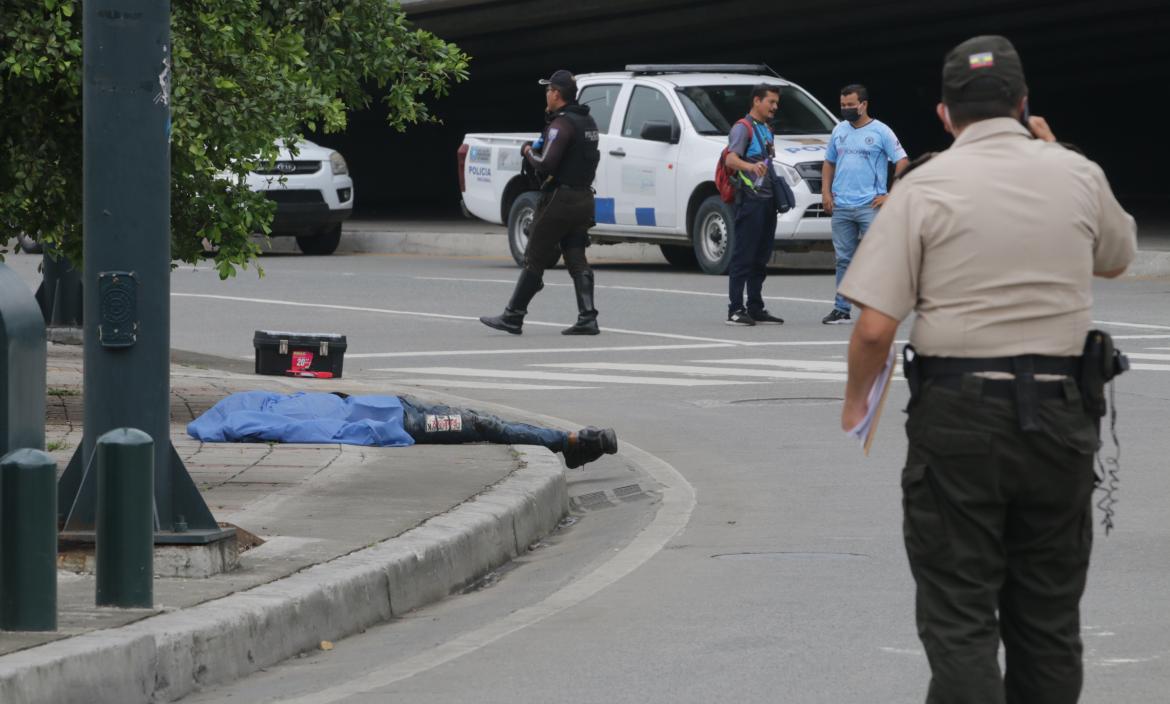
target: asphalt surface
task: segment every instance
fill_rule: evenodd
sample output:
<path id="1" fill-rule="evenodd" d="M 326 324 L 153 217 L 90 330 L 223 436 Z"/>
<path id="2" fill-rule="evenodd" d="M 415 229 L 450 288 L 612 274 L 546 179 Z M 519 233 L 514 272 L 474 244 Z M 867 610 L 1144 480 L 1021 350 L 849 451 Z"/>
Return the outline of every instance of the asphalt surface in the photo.
<path id="1" fill-rule="evenodd" d="M 458 394 L 583 423 L 614 426 L 621 438 L 673 467 L 697 499 L 693 507 L 647 500 L 576 503 L 575 524 L 473 593 L 461 595 L 250 678 L 187 698 L 192 702 L 468 702 L 565 701 L 597 702 L 762 701 L 846 703 L 918 701 L 924 697 L 928 671 L 913 625 L 913 590 L 902 549 L 898 474 L 906 447 L 898 410 L 906 404 L 904 384 L 895 386 L 869 458 L 837 429 L 848 328 L 820 325 L 831 304 L 833 281 L 829 273 L 774 273 L 765 287 L 769 308 L 788 324 L 741 329 L 724 326 L 726 279 L 647 264 L 606 264 L 597 273 L 601 337 L 568 339 L 557 333 L 575 317 L 571 286 L 563 269 L 549 272 L 520 338 L 488 330 L 475 319 L 503 309 L 518 270 L 504 257 L 332 256 L 273 255 L 263 258 L 264 279 L 249 273 L 222 283 L 209 267 L 180 267 L 173 276 L 172 347 L 250 365 L 252 333 L 259 328 L 348 334 L 345 375 Z M 1083 612 L 1086 659 L 1085 701 L 1161 702 L 1170 684 L 1170 519 L 1163 506 L 1170 491 L 1165 430 L 1170 401 L 1170 278 L 1098 282 L 1095 317 L 1133 357 L 1135 369 L 1117 381 L 1122 471 L 1116 530 L 1107 538 L 1099 532 Z M 686 525 L 660 547 L 641 539 L 665 521 Z"/>

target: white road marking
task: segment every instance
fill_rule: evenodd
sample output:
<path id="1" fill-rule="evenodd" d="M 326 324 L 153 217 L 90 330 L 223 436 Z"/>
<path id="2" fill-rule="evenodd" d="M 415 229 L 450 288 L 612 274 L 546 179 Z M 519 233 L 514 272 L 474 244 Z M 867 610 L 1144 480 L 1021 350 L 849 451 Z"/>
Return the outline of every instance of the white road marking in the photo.
<path id="1" fill-rule="evenodd" d="M 386 358 L 407 357 L 462 356 L 494 355 L 580 353 L 610 352 L 617 351 L 656 351 L 723 348 L 736 346 L 725 343 L 697 343 L 696 344 L 590 347 L 536 348 L 528 348 L 518 347 L 507 349 L 475 350 L 436 350 L 426 351 L 347 354 L 347 359 L 362 358 Z"/>
<path id="2" fill-rule="evenodd" d="M 749 358 L 747 359 L 716 359 L 692 360 L 697 364 L 734 365 L 758 365 L 802 370 L 807 371 L 838 372 L 842 373 L 847 371 L 847 362 L 841 361 L 824 361 L 777 359 Z"/>
<path id="3" fill-rule="evenodd" d="M 332 304 L 207 294 L 179 293 L 172 292 L 172 297 L 207 299 L 294 307 L 376 313 L 414 317 L 478 322 L 478 317 L 359 306 L 351 306 Z M 743 341 L 668 333 L 632 330 L 620 328 L 604 327 L 603 332 L 611 333 L 694 341 L 699 342 L 717 343 L 725 345 L 744 345 Z M 567 323 L 561 323 L 525 320 L 526 326 L 566 327 Z"/>
<path id="4" fill-rule="evenodd" d="M 1108 321 L 1094 320 L 1092 324 L 1100 325 L 1104 325 L 1122 327 L 1128 327 L 1144 329 L 1170 330 L 1170 326 L 1165 325 L 1145 324 Z"/>
<path id="5" fill-rule="evenodd" d="M 563 385 L 546 385 L 494 382 L 478 381 L 463 379 L 415 378 L 394 378 L 393 381 L 398 384 L 454 388 L 508 390 L 530 391 L 549 390 L 580 390 L 593 389 L 598 387 Z"/>
<path id="6" fill-rule="evenodd" d="M 485 369 L 454 367 L 408 367 L 406 368 L 385 368 L 370 370 L 380 372 L 392 372 L 406 374 L 420 374 L 463 377 L 479 377 L 509 379 L 526 379 L 586 383 L 607 383 L 670 386 L 707 386 L 749 384 L 758 382 L 744 381 L 651 377 L 528 371 L 499 369 Z"/>
<path id="7" fill-rule="evenodd" d="M 727 292 L 709 292 L 677 289 L 595 284 L 596 289 L 620 290 L 640 292 L 673 294 L 710 297 L 727 298 Z M 419 280 L 502 284 L 515 285 L 515 280 L 453 277 L 429 277 L 419 276 L 414 279 Z M 796 297 L 764 296 L 765 300 L 821 304 L 830 305 L 834 303 L 833 299 L 817 299 Z M 574 285 L 570 283 L 545 282 L 546 286 L 557 286 L 569 287 Z"/>
<path id="8" fill-rule="evenodd" d="M 699 376 L 744 377 L 760 380 L 786 380 L 791 379 L 840 382 L 846 380 L 846 374 L 809 371 L 776 371 L 761 369 L 714 368 L 688 365 L 626 363 L 593 362 L 581 363 L 547 363 L 532 365 L 540 367 L 565 368 L 588 370 L 604 370 L 691 375 Z"/>
<path id="9" fill-rule="evenodd" d="M 1131 359 L 1136 359 L 1156 361 L 1170 361 L 1170 354 L 1135 353 L 1125 353 Z"/>
<path id="10" fill-rule="evenodd" d="M 660 485 L 662 494 L 661 507 L 650 524 L 629 543 L 591 573 L 563 587 L 536 604 L 522 608 L 498 620 L 401 661 L 376 670 L 344 684 L 289 700 L 283 700 L 283 704 L 329 704 L 380 689 L 447 663 L 492 644 L 523 629 L 580 604 L 631 573 L 661 551 L 688 523 L 696 502 L 695 490 L 674 467 L 623 440 L 621 453 L 634 461 Z"/>
<path id="11" fill-rule="evenodd" d="M 1131 362 L 1130 369 L 1134 370 L 1157 371 L 1170 371 L 1170 365 L 1158 364 L 1132 363 Z"/>

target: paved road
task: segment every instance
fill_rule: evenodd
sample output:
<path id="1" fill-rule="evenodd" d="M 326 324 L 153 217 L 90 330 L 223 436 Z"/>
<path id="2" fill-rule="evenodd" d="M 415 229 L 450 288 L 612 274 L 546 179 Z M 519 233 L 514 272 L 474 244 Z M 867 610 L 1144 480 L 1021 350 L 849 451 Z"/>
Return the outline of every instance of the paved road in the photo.
<path id="1" fill-rule="evenodd" d="M 906 444 L 900 428 L 905 385 L 897 385 L 869 459 L 837 431 L 848 329 L 821 326 L 834 289 L 830 274 L 776 274 L 768 281 L 769 308 L 789 321 L 782 327 L 731 328 L 723 325 L 725 279 L 645 265 L 608 265 L 599 270 L 597 299 L 605 335 L 570 339 L 557 334 L 575 315 L 567 274 L 552 271 L 521 338 L 493 332 L 474 319 L 500 310 L 509 293 L 517 270 L 504 259 L 368 256 L 268 256 L 263 280 L 249 273 L 221 284 L 210 269 L 179 268 L 173 278 L 173 347 L 250 363 L 252 332 L 261 328 L 340 332 L 350 336 L 344 373 L 447 391 L 574 421 L 612 425 L 668 487 L 608 464 L 575 475 L 576 523 L 480 588 L 244 681 L 188 698 L 191 702 L 501 702 L 529 701 L 654 702 L 702 701 L 863 703 L 921 701 L 928 672 L 912 623 L 912 587 L 901 545 L 898 471 Z M 1117 529 L 1107 538 L 1099 533 L 1084 611 L 1087 701 L 1161 702 L 1170 684 L 1170 533 L 1166 422 L 1170 408 L 1170 279 L 1099 282 L 1095 319 L 1118 336 L 1136 368 L 1117 382 L 1123 474 Z M 613 489 L 636 484 L 645 491 L 626 503 Z"/>

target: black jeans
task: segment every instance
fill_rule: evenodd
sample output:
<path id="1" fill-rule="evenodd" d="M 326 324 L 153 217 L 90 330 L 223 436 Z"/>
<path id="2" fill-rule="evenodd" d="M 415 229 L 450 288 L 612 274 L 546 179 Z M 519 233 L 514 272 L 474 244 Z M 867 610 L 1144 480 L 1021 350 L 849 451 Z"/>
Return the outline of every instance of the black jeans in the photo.
<path id="1" fill-rule="evenodd" d="M 588 231 L 594 224 L 595 207 L 593 192 L 588 189 L 559 187 L 550 193 L 542 193 L 529 233 L 529 239 L 525 254 L 524 268 L 538 275 L 555 265 L 563 252 L 567 269 L 572 276 L 591 271 L 585 256 L 585 248 L 588 244 Z"/>
<path id="2" fill-rule="evenodd" d="M 744 308 L 744 292 L 746 287 L 748 312 L 759 311 L 765 308 L 762 296 L 762 287 L 767 274 L 766 267 L 773 253 L 777 215 L 773 198 L 762 199 L 740 196 L 736 210 L 734 234 L 729 272 L 729 313 Z"/>
<path id="3" fill-rule="evenodd" d="M 453 444 L 483 442 L 522 445 L 540 445 L 556 452 L 561 452 L 568 433 L 560 430 L 507 421 L 496 416 L 468 409 L 423 403 L 413 396 L 400 396 L 404 413 L 404 429 L 418 444 Z"/>
<path id="4" fill-rule="evenodd" d="M 1085 587 L 1092 541 L 1093 456 L 1099 439 L 1096 423 L 1084 409 L 1075 382 L 1063 381 L 1064 398 L 1037 401 L 1038 432 L 1022 432 L 1014 400 L 986 396 L 981 378 L 966 376 L 961 389 L 940 388 L 928 379 L 910 409 L 906 427 L 910 448 L 902 477 L 905 545 L 916 587 L 916 621 L 932 672 L 927 704 L 1070 704 L 1077 701 L 1083 680 L 1079 603 Z M 1006 672 L 1001 676 L 996 652 L 1002 639 L 1006 656 Z"/>

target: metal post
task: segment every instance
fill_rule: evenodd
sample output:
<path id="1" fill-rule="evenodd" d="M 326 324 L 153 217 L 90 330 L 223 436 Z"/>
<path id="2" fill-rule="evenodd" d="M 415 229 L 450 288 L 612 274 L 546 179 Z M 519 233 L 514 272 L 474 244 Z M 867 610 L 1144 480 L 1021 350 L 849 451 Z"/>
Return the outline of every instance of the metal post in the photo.
<path id="1" fill-rule="evenodd" d="M 170 222 L 170 179 L 169 148 L 171 81 L 170 7 L 168 0 L 87 0 L 83 5 L 84 65 L 83 89 L 84 363 L 84 440 L 61 479 L 60 513 L 63 517 L 63 535 L 84 540 L 94 526 L 93 454 L 96 438 L 113 428 L 137 427 L 156 440 L 153 449 L 156 531 L 159 542 L 206 543 L 231 534 L 219 528 L 170 443 Z"/>
<path id="2" fill-rule="evenodd" d="M 97 440 L 96 460 L 97 469 L 96 604 L 100 606 L 137 607 L 150 608 L 153 604 L 153 467 L 155 444 L 147 434 L 137 429 L 121 428 L 106 433 Z"/>
<path id="3" fill-rule="evenodd" d="M 33 449 L 20 449 L 5 455 L 0 461 L 0 629 L 20 631 L 52 631 L 57 629 L 57 597 L 56 462 L 44 452 Z"/>
<path id="4" fill-rule="evenodd" d="M 44 322 L 35 299 L 22 279 L 7 266 L 0 262 L 0 455 L 22 448 L 44 449 L 46 351 L 46 335 Z"/>

